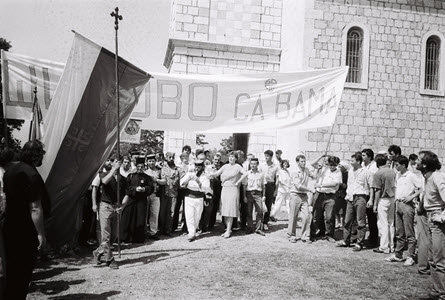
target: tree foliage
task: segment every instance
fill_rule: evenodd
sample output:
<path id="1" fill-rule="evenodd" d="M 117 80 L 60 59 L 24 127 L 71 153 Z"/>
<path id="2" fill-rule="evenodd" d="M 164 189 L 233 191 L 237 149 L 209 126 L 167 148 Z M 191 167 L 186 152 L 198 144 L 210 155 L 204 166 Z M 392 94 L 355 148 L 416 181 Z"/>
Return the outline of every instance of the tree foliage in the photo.
<path id="1" fill-rule="evenodd" d="M 222 140 L 220 144 L 225 152 L 229 152 L 233 150 L 234 148 L 234 142 L 233 135 L 231 135 L 227 138 L 223 139 Z"/>
<path id="2" fill-rule="evenodd" d="M 209 143 L 204 140 L 205 138 L 205 134 L 196 134 L 196 145 L 198 146 L 202 146 L 207 144 Z"/>
<path id="3" fill-rule="evenodd" d="M 140 144 L 120 143 L 120 154 L 124 156 L 128 154 L 133 151 L 138 151 L 148 153 L 155 153 L 159 151 L 163 152 L 163 147 L 164 133 L 163 131 L 145 130 L 141 130 L 141 140 Z"/>

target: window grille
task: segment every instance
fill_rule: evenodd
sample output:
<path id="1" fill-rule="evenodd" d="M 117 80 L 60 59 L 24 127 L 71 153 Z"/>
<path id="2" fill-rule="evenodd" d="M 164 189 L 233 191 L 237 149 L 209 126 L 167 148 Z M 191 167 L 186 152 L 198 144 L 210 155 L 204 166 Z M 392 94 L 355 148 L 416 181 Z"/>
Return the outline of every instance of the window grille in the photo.
<path id="1" fill-rule="evenodd" d="M 351 28 L 348 33 L 347 36 L 346 62 L 346 64 L 349 68 L 346 82 L 355 83 L 361 83 L 362 63 L 362 58 L 363 32 L 358 28 Z"/>
<path id="2" fill-rule="evenodd" d="M 439 75 L 440 53 L 440 41 L 437 37 L 433 36 L 428 38 L 426 48 L 426 53 L 425 76 L 425 89 L 432 90 L 439 90 Z"/>

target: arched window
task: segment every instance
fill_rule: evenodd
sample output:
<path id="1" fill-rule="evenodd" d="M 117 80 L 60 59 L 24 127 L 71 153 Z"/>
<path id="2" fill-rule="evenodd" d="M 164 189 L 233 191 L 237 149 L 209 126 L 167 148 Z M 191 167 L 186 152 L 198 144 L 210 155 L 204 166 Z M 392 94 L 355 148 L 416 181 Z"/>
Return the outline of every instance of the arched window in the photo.
<path id="1" fill-rule="evenodd" d="M 423 36 L 422 41 L 421 62 L 420 93 L 423 94 L 437 96 L 445 96 L 445 82 L 444 49 L 442 46 L 442 41 L 444 40 L 444 36 L 439 31 L 430 31 Z"/>
<path id="2" fill-rule="evenodd" d="M 432 36 L 428 38 L 426 46 L 425 63 L 425 89 L 434 90 L 439 90 L 439 77 L 440 55 L 440 51 L 441 43 L 440 39 L 436 36 Z"/>
<path id="3" fill-rule="evenodd" d="M 348 75 L 346 81 L 352 83 L 361 83 L 362 63 L 363 50 L 362 52 L 363 44 L 363 31 L 357 27 L 352 27 L 348 32 L 347 37 L 346 60 L 346 64 L 349 68 Z"/>
<path id="4" fill-rule="evenodd" d="M 369 29 L 366 25 L 359 23 L 351 23 L 343 28 L 342 39 L 342 47 L 341 66 L 348 66 L 349 68 L 345 84 L 345 88 L 364 89 L 368 89 L 369 56 L 370 48 L 370 38 Z"/>

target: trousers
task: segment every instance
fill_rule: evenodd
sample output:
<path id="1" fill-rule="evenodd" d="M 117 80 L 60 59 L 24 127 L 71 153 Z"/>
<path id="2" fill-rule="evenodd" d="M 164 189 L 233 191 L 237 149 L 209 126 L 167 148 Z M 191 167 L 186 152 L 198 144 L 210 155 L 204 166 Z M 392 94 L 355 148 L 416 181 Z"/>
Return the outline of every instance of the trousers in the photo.
<path id="1" fill-rule="evenodd" d="M 188 230 L 188 234 L 189 238 L 194 237 L 196 234 L 197 228 L 198 228 L 203 209 L 203 203 L 204 199 L 202 198 L 196 198 L 188 197 L 186 196 L 184 200 L 185 206 L 184 204 L 185 216 Z"/>
<path id="2" fill-rule="evenodd" d="M 377 211 L 378 211 L 377 218 L 378 218 L 377 225 L 379 230 L 380 236 L 380 250 L 394 249 L 394 235 L 395 231 L 394 224 L 395 209 L 394 198 L 381 198 L 379 201 Z"/>
<path id="3" fill-rule="evenodd" d="M 295 235 L 297 239 L 308 240 L 310 239 L 310 217 L 308 199 L 308 195 L 305 193 L 290 193 L 289 206 L 289 222 L 287 232 L 289 236 Z M 296 230 L 297 222 L 299 215 L 301 219 L 301 230 L 298 231 L 298 235 Z"/>

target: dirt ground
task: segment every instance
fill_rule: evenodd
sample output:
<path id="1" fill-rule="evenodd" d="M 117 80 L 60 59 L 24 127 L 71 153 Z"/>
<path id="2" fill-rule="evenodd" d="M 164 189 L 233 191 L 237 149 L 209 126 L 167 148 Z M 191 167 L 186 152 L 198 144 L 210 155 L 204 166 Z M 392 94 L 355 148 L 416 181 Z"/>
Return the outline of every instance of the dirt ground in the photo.
<path id="1" fill-rule="evenodd" d="M 373 253 L 370 249 L 355 253 L 351 249 L 337 248 L 334 244 L 321 240 L 309 245 L 300 241 L 294 244 L 287 241 L 286 235 L 287 221 L 280 221 L 271 225 L 266 237 L 255 234 L 247 235 L 243 232 L 236 232 L 230 239 L 223 239 L 220 235 L 224 230 L 220 223 L 212 233 L 201 235 L 195 242 L 190 242 L 178 232 L 174 237 L 164 237 L 160 240 L 137 245 L 123 245 L 121 258 L 116 257 L 120 266 L 119 270 L 113 270 L 107 267 L 96 267 L 92 263 L 91 249 L 85 248 L 82 254 L 75 257 L 60 258 L 40 264 L 34 273 L 34 279 L 28 299 L 212 299 L 416 299 L 427 294 L 431 286 L 429 276 L 422 276 L 418 274 L 415 267 L 404 267 L 402 263 L 390 263 L 383 260 L 389 255 Z"/>

